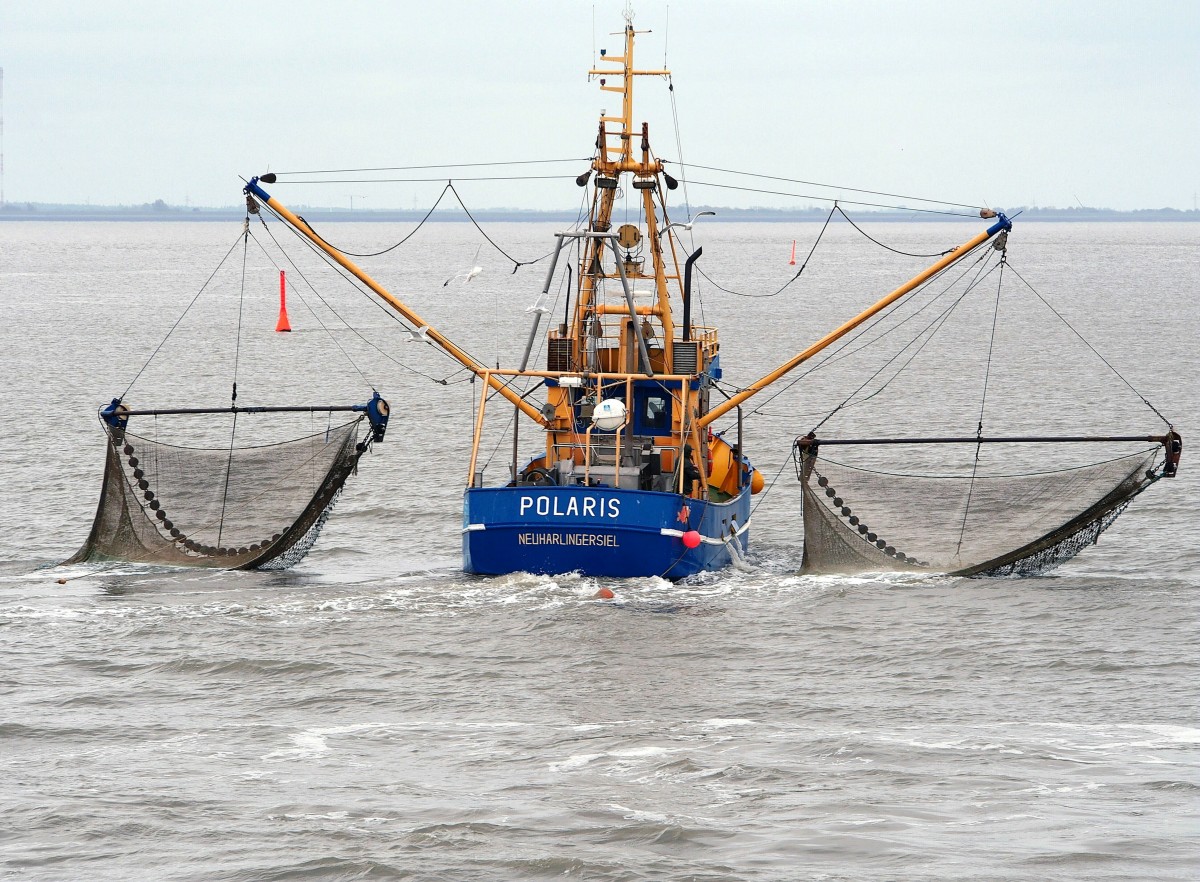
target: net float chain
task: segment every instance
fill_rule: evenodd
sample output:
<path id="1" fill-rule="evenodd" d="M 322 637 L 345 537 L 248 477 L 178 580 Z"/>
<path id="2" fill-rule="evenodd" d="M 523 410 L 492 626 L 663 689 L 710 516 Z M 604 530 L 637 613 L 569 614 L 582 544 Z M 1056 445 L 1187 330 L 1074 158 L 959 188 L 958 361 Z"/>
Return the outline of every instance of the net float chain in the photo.
<path id="1" fill-rule="evenodd" d="M 865 541 L 875 546 L 889 556 L 895 557 L 898 561 L 917 566 L 926 567 L 930 564 L 898 551 L 884 540 L 871 531 L 867 525 L 863 524 L 857 516 L 853 515 L 852 510 L 829 484 L 828 478 L 820 475 L 817 482 L 820 487 L 824 488 L 825 495 L 831 499 L 834 507 L 848 522 L 852 526 L 856 526 L 859 533 Z"/>
<path id="2" fill-rule="evenodd" d="M 146 507 L 155 512 L 155 517 L 176 543 L 195 553 L 210 556 L 235 556 L 265 549 L 282 538 L 282 534 L 276 533 L 271 538 L 246 546 L 236 548 L 212 546 L 197 542 L 186 536 L 169 518 L 155 494 L 149 487 L 149 483 L 140 467 L 140 461 L 132 444 L 126 442 L 120 450 L 127 457 L 127 461 L 132 470 L 132 476 L 139 490 L 143 491 L 143 497 L 146 501 Z M 120 443 L 114 440 L 114 445 Z"/>

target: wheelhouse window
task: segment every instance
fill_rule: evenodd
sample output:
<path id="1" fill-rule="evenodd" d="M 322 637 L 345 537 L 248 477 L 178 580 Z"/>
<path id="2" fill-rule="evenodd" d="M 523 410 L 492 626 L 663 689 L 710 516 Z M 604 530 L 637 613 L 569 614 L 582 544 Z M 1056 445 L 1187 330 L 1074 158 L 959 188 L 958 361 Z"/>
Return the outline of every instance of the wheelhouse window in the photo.
<path id="1" fill-rule="evenodd" d="M 669 432 L 671 421 L 670 399 L 667 395 L 655 394 L 647 394 L 643 400 L 639 413 L 642 432 L 646 434 L 661 434 Z"/>

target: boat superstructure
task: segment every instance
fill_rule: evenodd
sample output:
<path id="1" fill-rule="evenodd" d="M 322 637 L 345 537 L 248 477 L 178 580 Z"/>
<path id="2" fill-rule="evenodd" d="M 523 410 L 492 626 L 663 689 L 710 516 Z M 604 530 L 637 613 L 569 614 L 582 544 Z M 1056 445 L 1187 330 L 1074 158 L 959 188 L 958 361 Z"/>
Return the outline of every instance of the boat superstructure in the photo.
<path id="1" fill-rule="evenodd" d="M 697 254 L 685 259 L 668 217 L 667 194 L 678 185 L 651 150 L 649 124 L 634 119 L 634 88 L 637 78 L 669 76 L 669 70 L 637 68 L 634 61 L 636 31 L 627 23 L 620 56 L 604 54 L 590 73 L 604 91 L 620 94 L 620 114 L 600 116 L 592 167 L 577 182 L 591 188 L 588 223 L 583 230 L 559 234 L 547 281 L 547 292 L 560 255 L 573 250 L 581 256 L 568 320 L 549 330 L 545 369 L 544 452 L 514 469 L 512 486 L 487 488 L 474 473 L 464 496 L 463 561 L 470 572 L 497 573 L 518 569 L 536 572 L 578 571 L 613 576 L 657 575 L 674 578 L 725 565 L 745 550 L 755 473 L 741 452 L 741 438 L 728 442 L 701 428 L 713 385 L 721 375 L 718 330 L 692 324 L 687 274 Z M 622 193 L 631 192 L 640 215 L 638 223 L 614 224 L 614 204 Z"/>

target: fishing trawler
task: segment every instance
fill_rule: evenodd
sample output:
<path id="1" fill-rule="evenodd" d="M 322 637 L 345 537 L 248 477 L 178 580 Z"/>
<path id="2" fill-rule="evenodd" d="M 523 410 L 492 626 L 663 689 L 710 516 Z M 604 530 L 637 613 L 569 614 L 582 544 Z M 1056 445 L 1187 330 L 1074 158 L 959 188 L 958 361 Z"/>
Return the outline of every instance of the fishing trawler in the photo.
<path id="1" fill-rule="evenodd" d="M 669 217 L 668 195 L 678 184 L 651 150 L 649 124 L 634 122 L 634 86 L 639 77 L 667 77 L 667 69 L 638 69 L 634 59 L 636 30 L 627 22 L 622 55 L 607 55 L 590 72 L 603 90 L 620 94 L 620 114 L 601 116 L 592 166 L 576 183 L 592 188 L 589 222 L 582 231 L 558 233 L 543 292 L 548 292 L 564 245 L 577 238 L 583 245 L 571 320 L 549 331 L 546 368 L 531 368 L 527 362 L 538 327 L 535 322 L 521 366 L 511 370 L 491 369 L 474 360 L 442 333 L 430 328 L 428 338 L 477 374 L 494 394 L 480 397 L 464 494 L 462 536 L 464 569 L 477 574 L 578 572 L 594 576 L 680 578 L 726 566 L 747 553 L 752 495 L 764 485 L 743 447 L 740 405 L 937 272 L 1011 226 L 1002 215 L 954 253 L 741 392 L 717 403 L 711 393 L 722 374 L 718 329 L 696 325 L 691 312 L 691 271 L 702 250 L 687 254 Z M 489 399 L 502 398 L 541 430 L 545 445 L 525 461 L 513 464 L 509 481 L 487 487 L 477 466 L 483 422 L 502 405 L 489 406 Z M 247 183 L 246 194 L 299 230 L 419 329 L 428 323 L 315 233 L 308 224 L 265 190 L 266 174 Z M 641 224 L 614 224 L 616 195 L 627 187 L 641 200 Z M 538 407 L 511 388 L 513 377 L 537 377 L 545 389 L 545 403 Z M 732 412 L 738 416 L 734 437 L 712 433 L 713 423 Z"/>
<path id="2" fill-rule="evenodd" d="M 274 173 L 253 177 L 244 187 L 249 213 L 270 215 L 287 224 L 389 306 L 420 339 L 440 348 L 482 381 L 468 460 L 463 469 L 462 558 L 465 571 L 478 574 L 578 572 L 589 576 L 682 578 L 742 561 L 750 545 L 752 497 L 765 485 L 743 445 L 743 404 L 964 258 L 990 246 L 1001 253 L 1013 223 L 1001 212 L 983 209 L 984 228 L 908 281 L 763 376 L 728 395 L 718 388 L 723 375 L 718 330 L 693 321 L 691 276 L 703 249 L 688 252 L 669 213 L 669 196 L 679 186 L 651 146 L 650 126 L 633 115 L 637 79 L 670 75 L 666 69 L 640 69 L 634 62 L 636 32 L 627 16 L 621 55 L 603 54 L 589 72 L 602 90 L 620 95 L 620 113 L 601 113 L 591 166 L 575 183 L 589 191 L 587 223 L 557 234 L 541 294 L 547 294 L 563 262 L 576 255 L 566 321 L 547 329 L 544 366 L 529 364 L 546 309 L 535 309 L 523 357 L 514 369 L 485 366 L 372 277 L 266 189 L 278 180 Z M 295 523 L 250 546 L 230 548 L 221 540 L 189 540 L 188 531 L 147 508 L 137 491 L 154 501 L 154 478 L 140 468 L 125 424 L 133 413 L 117 399 L 101 414 L 111 439 L 109 484 L 136 488 L 122 497 L 120 515 L 105 516 L 127 533 L 140 507 L 175 564 L 254 566 L 281 553 L 282 542 L 310 546 L 333 498 L 370 440 L 382 440 L 388 409 L 378 395 L 367 405 L 345 406 L 369 416 L 372 433 L 367 443 L 340 435 L 329 454 L 331 472 Z M 809 435 L 797 449 L 803 481 L 824 481 L 805 496 L 806 565 L 821 544 L 835 549 L 823 561 L 832 569 L 932 569 L 925 556 L 901 551 L 854 515 L 815 464 L 820 441 Z M 1157 476 L 1174 473 L 1180 442 L 1173 430 L 1143 439 L 1174 450 L 1174 464 L 1155 471 L 1141 458 L 1093 501 L 1079 500 L 1080 509 L 1007 552 L 1004 563 L 1059 547 L 1110 518 Z M 486 422 L 513 418 L 511 464 L 490 484 L 480 463 Z M 614 205 L 631 192 L 640 217 L 636 223 L 616 223 Z M 530 438 L 521 424 L 535 426 L 535 449 L 521 451 Z M 713 432 L 723 418 L 731 428 Z"/>

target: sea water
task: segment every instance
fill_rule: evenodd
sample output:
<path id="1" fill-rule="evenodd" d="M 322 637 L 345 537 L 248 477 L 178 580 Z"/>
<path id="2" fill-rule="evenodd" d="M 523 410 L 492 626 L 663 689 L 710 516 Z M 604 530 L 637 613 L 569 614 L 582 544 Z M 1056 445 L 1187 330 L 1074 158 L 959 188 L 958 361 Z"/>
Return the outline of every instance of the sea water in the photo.
<path id="1" fill-rule="evenodd" d="M 460 570 L 461 506 L 479 386 L 310 254 L 288 264 L 260 224 L 247 243 L 238 224 L 18 223 L 0 224 L 0 351 L 8 416 L 0 442 L 0 878 L 43 880 L 525 879 L 652 880 L 1193 879 L 1200 857 L 1200 653 L 1196 639 L 1200 566 L 1197 480 L 1186 451 L 1179 478 L 1152 486 L 1095 546 L 1051 575 L 1019 579 L 800 576 L 800 500 L 790 446 L 868 377 L 849 360 L 827 366 L 745 416 L 746 448 L 769 483 L 754 511 L 747 565 L 681 582 L 549 576 L 465 577 Z M 84 541 L 97 502 L 105 447 L 95 410 L 120 394 L 136 406 L 225 406 L 237 381 L 240 404 L 355 404 L 377 387 L 393 404 L 387 439 L 366 456 L 310 557 L 290 572 L 190 572 L 129 565 L 53 567 Z M 1018 224 L 1010 240 L 1010 264 L 1188 439 L 1200 421 L 1197 369 L 1200 226 L 1189 224 Z M 770 298 L 788 280 L 791 239 L 811 244 L 820 225 L 711 223 L 705 226 L 696 321 L 720 327 L 725 383 L 744 386 L 930 261 L 880 252 L 844 225 L 831 227 L 804 275 Z M 995 364 L 984 420 L 1031 430 L 1162 431 L 1161 420 L 1047 312 L 1037 333 L 990 334 L 999 289 L 1002 315 L 1021 304 L 1016 277 L 991 274 L 968 325 L 986 330 L 955 351 Z M 538 304 L 564 315 L 561 283 L 539 304 L 545 262 L 519 269 L 485 246 L 476 278 L 442 283 L 474 262 L 478 234 L 466 224 L 430 224 L 407 246 L 365 264 L 380 280 L 486 364 L 517 364 Z M 974 431 L 982 379 L 954 362 L 955 383 L 937 391 L 930 376 L 908 391 L 897 381 L 873 399 L 897 420 Z M 931 254 L 974 235 L 972 224 L 881 225 L 875 236 L 904 251 Z M 336 224 L 321 232 L 350 251 L 380 251 L 410 231 L 405 224 Z M 503 481 L 512 458 L 508 412 L 493 403 L 481 463 L 487 481 Z M 555 225 L 506 224 L 488 230 L 519 261 L 547 254 Z M 228 443 L 228 423 L 157 418 L 136 427 L 152 437 Z M 321 429 L 328 419 L 307 415 L 287 426 L 246 418 L 237 429 L 246 444 Z M 275 334 L 279 267 L 288 270 L 291 334 Z M 204 290 L 149 365 L 147 360 L 200 289 Z M 525 423 L 522 449 L 540 441 Z"/>

